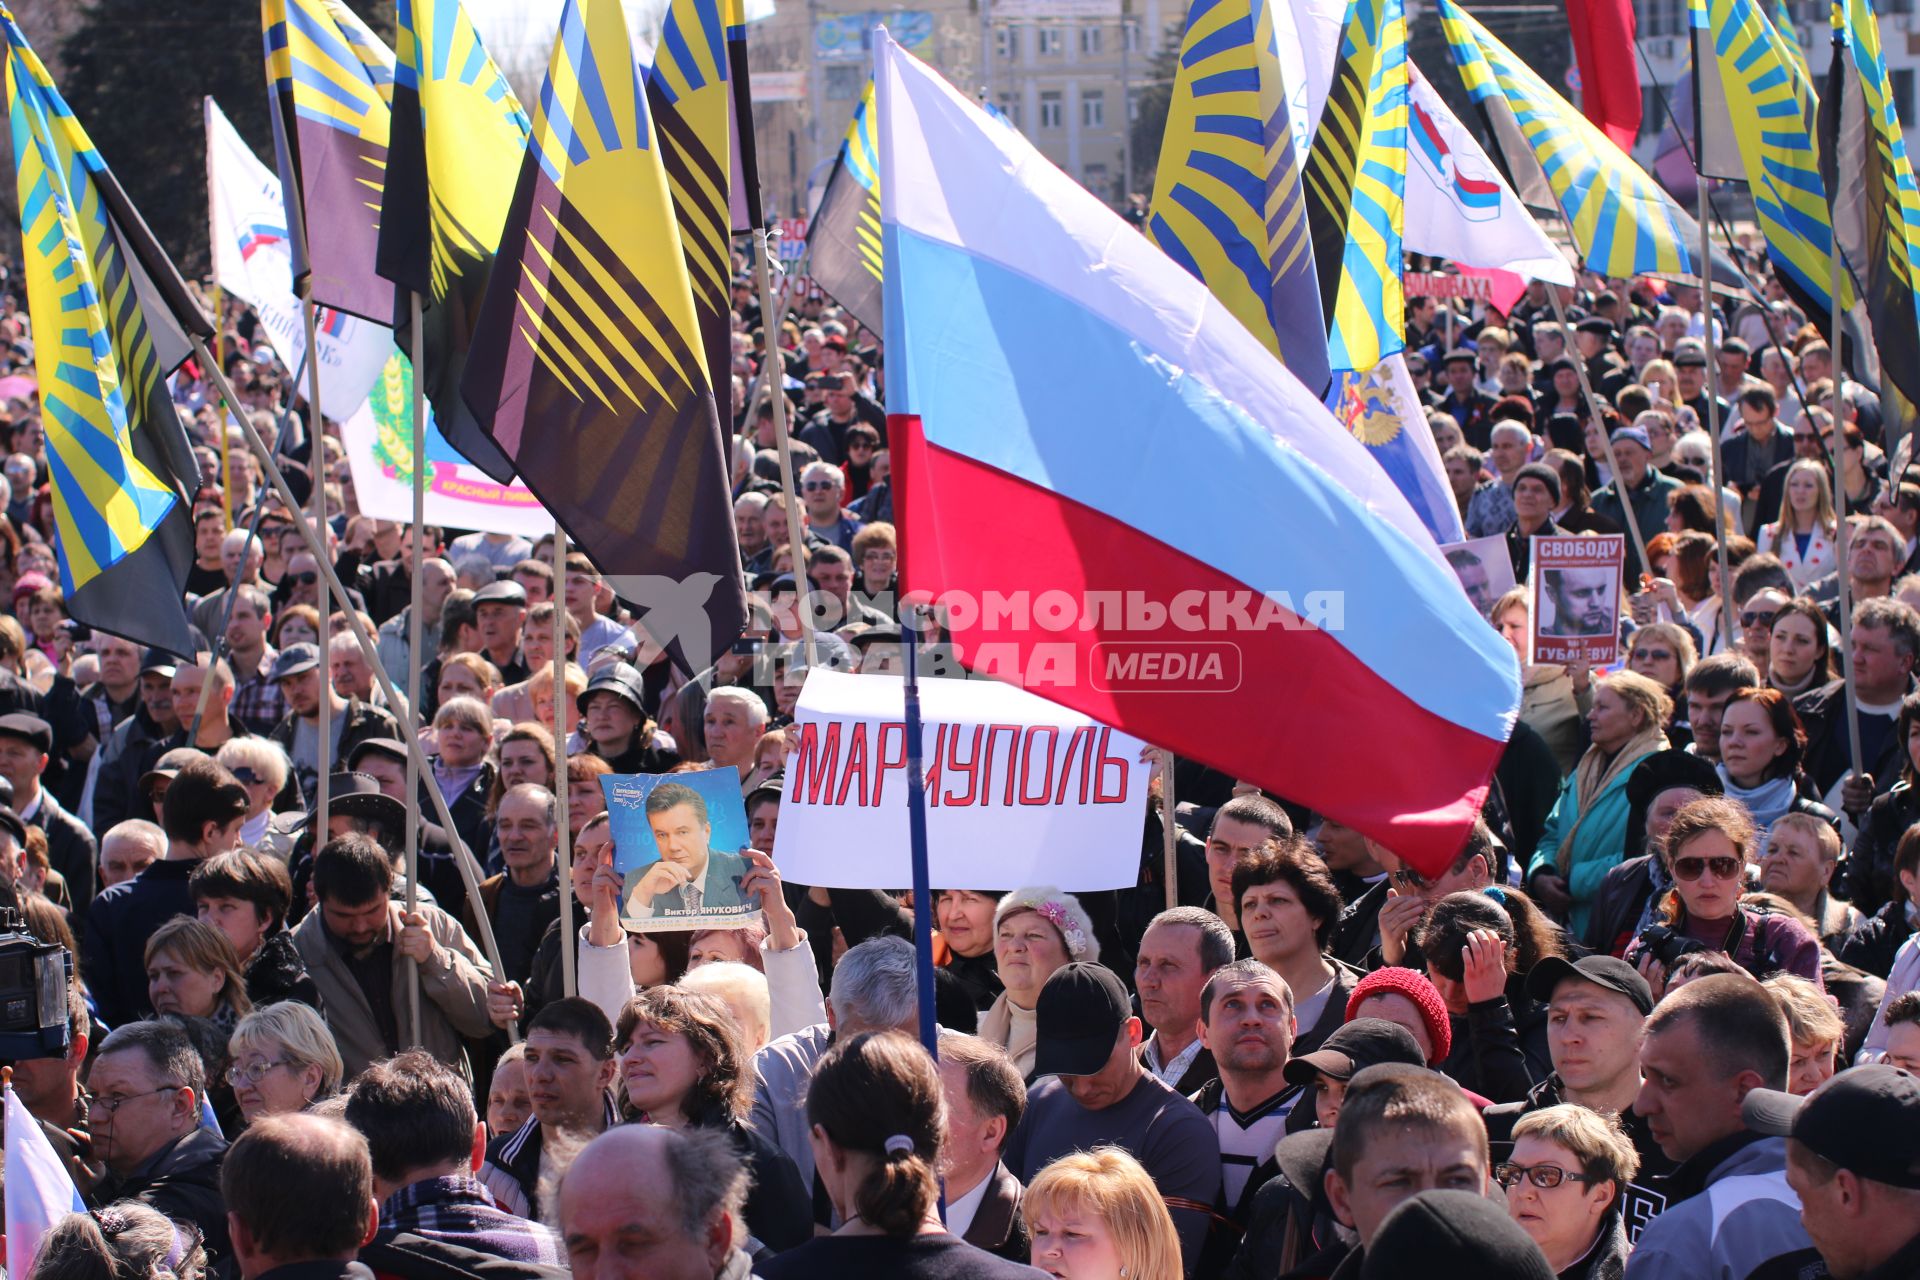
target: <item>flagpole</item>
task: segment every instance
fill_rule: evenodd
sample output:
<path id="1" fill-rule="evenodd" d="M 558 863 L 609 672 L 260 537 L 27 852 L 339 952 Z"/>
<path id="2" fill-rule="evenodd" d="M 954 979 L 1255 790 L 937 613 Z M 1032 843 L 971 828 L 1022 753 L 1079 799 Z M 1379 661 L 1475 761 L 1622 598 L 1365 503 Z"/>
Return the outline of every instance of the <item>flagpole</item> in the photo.
<path id="1" fill-rule="evenodd" d="M 492 924 L 480 895 L 478 867 L 454 825 L 446 800 L 436 784 L 423 788 L 452 846 L 456 868 L 460 871 L 475 919 L 481 946 L 497 977 L 504 973 Z M 296 501 L 280 467 L 249 420 L 242 415 L 239 422 L 249 445 L 261 462 L 267 478 L 287 506 L 295 526 L 317 559 L 330 587 L 344 597 L 344 589 L 305 510 Z M 376 644 L 357 612 L 350 609 L 342 612 L 372 671 L 372 675 L 390 701 L 399 699 L 398 691 L 378 658 Z M 414 735 L 405 744 L 424 776 L 429 771 L 423 747 Z M 204 340 L 193 336 L 191 344 L 204 361 L 208 354 Z M 511 1042 L 519 1041 L 518 1029 L 510 1027 L 506 1031 Z M 222 394 L 231 394 L 221 373 Z"/>
<path id="2" fill-rule="evenodd" d="M 305 334 L 310 436 L 309 446 L 314 528 L 319 535 L 319 548 L 313 552 L 332 583 L 336 582 L 327 550 L 324 431 L 321 404 L 315 309 L 310 289 L 302 291 L 302 314 Z M 330 645 L 330 609 L 320 609 L 316 760 L 317 768 L 316 796 L 317 832 L 324 833 L 328 828 L 332 763 Z M 342 588 L 338 603 L 343 612 L 354 612 Z M 329 598 L 328 590 L 318 593 L 323 605 Z M 377 660 L 370 653 L 369 663 L 377 666 Z"/>
<path id="3" fill-rule="evenodd" d="M 901 606 L 905 644 L 904 717 L 908 781 L 909 820 L 919 1035 L 928 1052 L 938 1061 L 938 1037 L 932 941 L 934 927 L 931 897 L 925 787 L 922 758 L 922 721 L 918 682 L 918 651 L 920 640 L 917 605 Z"/>
<path id="4" fill-rule="evenodd" d="M 1620 498 L 1628 534 L 1636 551 L 1643 573 L 1651 572 L 1644 536 L 1639 527 L 1630 492 L 1623 485 L 1610 434 L 1605 427 L 1597 397 L 1591 385 L 1585 360 L 1579 355 L 1577 346 L 1570 341 L 1571 330 L 1558 286 L 1548 283 L 1547 292 L 1567 346 L 1573 353 L 1572 360 L 1576 369 L 1583 397 L 1593 423 L 1600 431 L 1614 487 Z M 1627 583 L 1629 589 L 1636 587 L 1635 583 Z"/>
<path id="5" fill-rule="evenodd" d="M 411 493 L 412 502 L 411 553 L 407 711 L 411 739 L 417 742 L 420 730 L 420 689 L 423 658 L 424 544 L 424 423 L 425 417 L 423 307 L 420 293 L 409 291 L 412 374 Z M 418 912 L 420 816 L 419 806 L 420 766 L 413 751 L 407 753 L 406 792 L 408 797 L 405 845 L 408 913 Z M 408 1045 L 419 1046 L 421 1021 L 419 976 L 416 962 L 407 957 Z"/>
<path id="6" fill-rule="evenodd" d="M 1170 750 L 1160 749 L 1162 793 L 1164 903 L 1168 911 L 1178 906 L 1177 861 L 1178 837 L 1175 815 L 1174 755 Z"/>
<path id="7" fill-rule="evenodd" d="M 556 517 L 552 552 L 554 584 L 554 633 L 552 665 L 554 709 L 554 733 L 558 776 L 554 779 L 558 833 L 557 869 L 560 876 L 559 933 L 564 995 L 577 995 L 576 942 L 573 923 L 568 780 L 566 770 L 568 735 L 564 727 L 566 698 L 565 672 L 567 665 L 564 640 L 567 617 L 566 580 L 567 532 Z"/>
<path id="8" fill-rule="evenodd" d="M 230 445 L 223 414 L 217 416 L 223 497 L 222 504 L 226 529 L 231 530 L 234 526 Z M 214 340 L 213 347 L 215 359 L 224 361 L 224 300 L 221 288 L 217 281 L 213 284 Z M 238 412 L 236 407 L 228 405 L 222 400 L 222 407 L 228 412 Z"/>
<path id="9" fill-rule="evenodd" d="M 1830 446 L 1832 461 L 1838 566 L 1837 579 L 1843 653 L 1849 657 L 1843 665 L 1846 698 L 1843 712 L 1847 724 L 1854 778 L 1865 775 L 1861 731 L 1859 722 L 1855 668 L 1852 660 L 1852 607 L 1849 562 L 1850 527 L 1848 522 L 1844 484 L 1844 388 L 1846 376 L 1842 340 L 1842 253 L 1836 236 L 1830 246 L 1830 276 L 1832 397 Z M 1826 140 L 1828 147 L 1837 148 L 1841 109 L 1837 103 L 1830 113 L 1835 125 L 1834 137 Z"/>
<path id="10" fill-rule="evenodd" d="M 1734 607 L 1725 506 L 1725 476 L 1718 406 L 1719 371 L 1717 365 L 1718 346 L 1713 327 L 1712 279 L 1708 179 L 1701 173 L 1697 178 L 1697 197 L 1700 238 L 1700 259 L 1698 267 L 1708 359 L 1707 408 L 1711 455 L 1717 555 L 1721 593 L 1721 624 L 1723 651 L 1732 652 L 1734 640 Z"/>
<path id="11" fill-rule="evenodd" d="M 773 314 L 774 299 L 771 284 L 767 233 L 763 226 L 754 231 L 756 281 L 762 307 L 763 367 L 769 385 L 785 510 L 787 515 L 805 660 L 809 670 L 816 664 L 816 646 L 803 518 L 796 491 L 784 388 L 784 375 L 776 334 L 779 317 Z"/>

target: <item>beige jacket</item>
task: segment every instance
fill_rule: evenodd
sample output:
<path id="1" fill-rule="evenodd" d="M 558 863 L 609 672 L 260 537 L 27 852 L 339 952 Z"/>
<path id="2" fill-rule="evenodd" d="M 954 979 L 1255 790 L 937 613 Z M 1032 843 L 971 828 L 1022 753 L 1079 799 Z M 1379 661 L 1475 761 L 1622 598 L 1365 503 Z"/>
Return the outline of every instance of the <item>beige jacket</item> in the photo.
<path id="1" fill-rule="evenodd" d="M 470 1077 L 463 1038 L 484 1038 L 494 1030 L 486 1011 L 487 989 L 492 976 L 491 965 L 455 919 L 436 907 L 422 902 L 420 908 L 436 945 L 434 961 L 420 967 L 420 1045 L 438 1060 L 457 1066 Z M 294 930 L 293 941 L 322 996 L 326 1020 L 335 1037 L 349 1080 L 373 1062 L 392 1056 L 397 1047 L 386 1043 L 366 998 L 322 924 L 322 911 L 315 907 Z M 391 999 L 401 1040 L 406 1040 L 408 1015 L 407 966 L 396 951 L 391 976 Z M 390 903 L 388 938 L 398 937 L 402 904 Z"/>

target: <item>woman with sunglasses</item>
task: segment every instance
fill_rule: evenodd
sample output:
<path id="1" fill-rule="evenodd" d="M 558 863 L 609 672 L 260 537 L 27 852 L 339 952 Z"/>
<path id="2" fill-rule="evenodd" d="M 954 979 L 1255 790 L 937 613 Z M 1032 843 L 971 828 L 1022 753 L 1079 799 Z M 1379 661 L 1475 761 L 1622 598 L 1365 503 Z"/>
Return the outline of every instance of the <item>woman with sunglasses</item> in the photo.
<path id="1" fill-rule="evenodd" d="M 1622 1275 L 1629 1248 L 1621 1213 L 1622 1194 L 1639 1167 L 1639 1155 L 1614 1116 L 1565 1103 L 1529 1113 L 1514 1124 L 1512 1155 L 1493 1172 L 1505 1192 L 1508 1214 L 1541 1249 L 1560 1280 L 1611 1280 Z"/>
<path id="2" fill-rule="evenodd" d="M 1821 947 L 1816 936 L 1792 916 L 1754 911 L 1741 905 L 1746 870 L 1757 848 L 1759 832 L 1745 805 L 1723 796 L 1694 801 L 1676 813 L 1666 841 L 1664 854 L 1673 884 L 1659 910 L 1659 923 L 1648 927 L 1628 946 L 1625 957 L 1647 978 L 1657 998 L 1663 995 L 1674 963 L 1694 951 L 1723 951 L 1756 979 L 1787 971 L 1821 985 Z"/>
<path id="3" fill-rule="evenodd" d="M 1776 689 L 1745 688 L 1736 692 L 1721 713 L 1718 774 L 1726 796 L 1741 803 L 1764 832 L 1786 813 L 1804 813 L 1838 826 L 1838 818 L 1830 809 L 1807 796 L 1812 789 L 1800 767 L 1808 738 L 1787 695 Z"/>

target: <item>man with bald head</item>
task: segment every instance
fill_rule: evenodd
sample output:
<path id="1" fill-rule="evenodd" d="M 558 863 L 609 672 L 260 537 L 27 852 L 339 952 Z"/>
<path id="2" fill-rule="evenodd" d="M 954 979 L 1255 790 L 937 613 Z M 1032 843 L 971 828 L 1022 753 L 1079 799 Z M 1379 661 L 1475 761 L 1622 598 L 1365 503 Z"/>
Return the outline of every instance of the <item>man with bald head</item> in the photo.
<path id="1" fill-rule="evenodd" d="M 713 1280 L 732 1269 L 734 1255 L 747 1240 L 741 1217 L 747 1186 L 747 1172 L 729 1139 L 722 1132 L 691 1128 L 680 1130 L 630 1124 L 608 1130 L 586 1146 L 571 1164 L 560 1185 L 558 1222 L 575 1280 Z"/>

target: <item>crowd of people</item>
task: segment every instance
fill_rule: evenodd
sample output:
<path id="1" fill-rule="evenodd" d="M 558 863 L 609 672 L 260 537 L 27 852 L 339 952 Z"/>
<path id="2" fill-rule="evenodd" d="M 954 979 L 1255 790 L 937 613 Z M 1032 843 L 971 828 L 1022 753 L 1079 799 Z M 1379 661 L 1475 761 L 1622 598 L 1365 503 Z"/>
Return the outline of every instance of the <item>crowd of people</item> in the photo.
<path id="1" fill-rule="evenodd" d="M 1507 313 L 1412 300 L 1408 355 L 1469 534 L 1507 537 L 1521 582 L 1532 534 L 1638 529 L 1617 670 L 1529 665 L 1530 594 L 1518 587 L 1486 611 L 1524 667 L 1521 713 L 1479 821 L 1451 866 L 1425 871 L 1313 807 L 1182 759 L 1146 813 L 1133 888 L 1073 894 L 1051 884 L 936 885 L 927 940 L 898 886 L 830 890 L 785 882 L 775 857 L 791 717 L 810 666 L 891 673 L 903 654 L 880 346 L 865 329 L 804 289 L 774 330 L 783 367 L 758 368 L 754 292 L 737 279 L 731 449 L 749 630 L 705 672 L 681 672 L 581 553 L 556 593 L 551 541 L 405 526 L 361 513 L 340 441 L 312 421 L 251 313 L 227 310 L 227 371 L 300 501 L 325 485 L 327 558 L 321 564 L 189 364 L 175 390 L 203 466 L 187 609 L 206 646 L 192 658 L 143 649 L 66 617 L 38 405 L 8 401 L 0 614 L 0 906 L 74 959 L 65 1055 L 11 1061 L 11 1084 L 90 1206 L 48 1231 L 26 1280 L 274 1280 L 905 1277 L 1166 1280 L 1467 1274 L 1574 1280 L 1920 1275 L 1920 576 L 1920 468 L 1909 468 L 1910 430 L 1852 381 L 1836 394 L 1830 349 L 1784 299 L 1719 313 L 1683 287 L 1586 282 L 1564 327 L 1536 285 Z M 759 915 L 740 928 L 630 931 L 603 777 L 737 767 L 750 829 L 735 878 Z M 789 402 L 801 528 L 789 524 L 766 372 Z M 933 954 L 937 1054 L 922 1043 L 915 941 Z M 9 359 L 30 368 L 31 335 L 16 297 L 0 313 Z M 374 662 L 405 692 L 418 665 L 417 708 L 384 692 Z M 1723 613 L 1718 544 L 1728 545 L 1733 613 Z M 1724 491 L 1714 493 L 1709 429 L 1720 430 Z M 408 790 L 413 734 L 428 764 Z M 365 654 L 344 610 L 379 641 Z M 428 651 L 409 652 L 416 608 Z"/>

